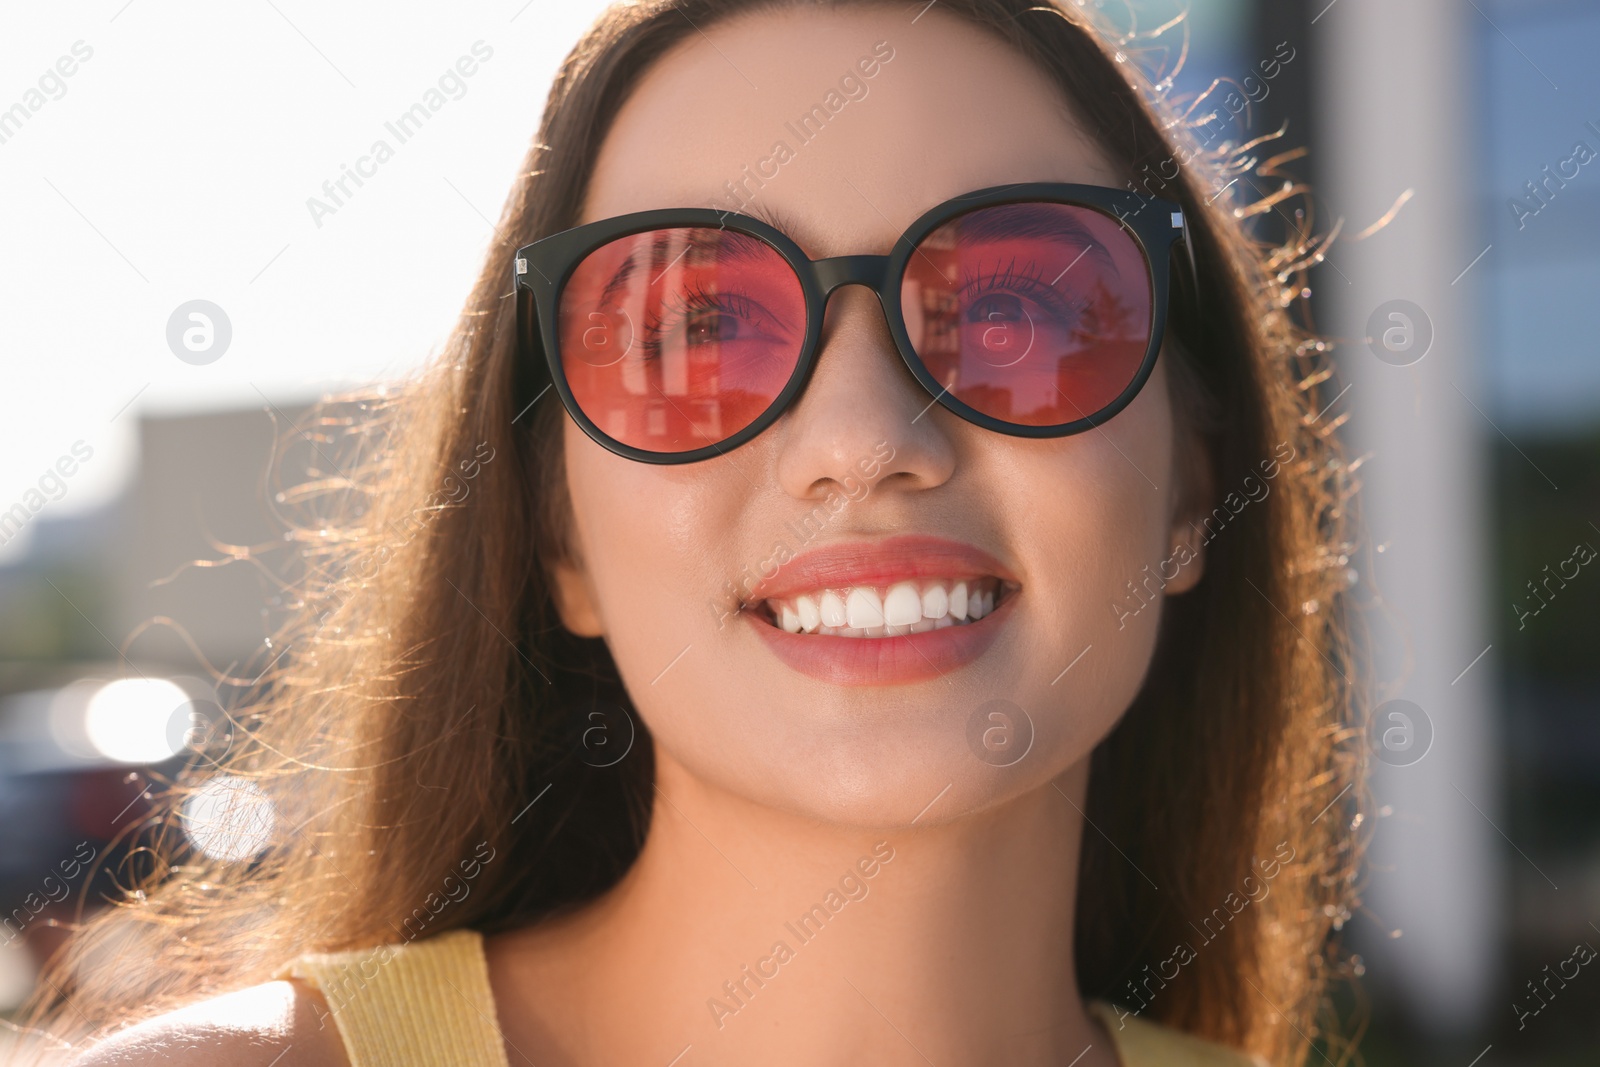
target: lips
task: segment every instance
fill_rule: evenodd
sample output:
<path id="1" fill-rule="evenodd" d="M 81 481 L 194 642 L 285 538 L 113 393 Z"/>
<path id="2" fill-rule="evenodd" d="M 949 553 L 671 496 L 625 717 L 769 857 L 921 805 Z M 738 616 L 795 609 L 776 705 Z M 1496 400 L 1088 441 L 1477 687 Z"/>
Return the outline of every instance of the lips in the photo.
<path id="1" fill-rule="evenodd" d="M 782 566 L 777 575 L 756 585 L 744 602 L 747 607 L 769 598 L 782 598 L 826 588 L 864 586 L 886 586 L 900 581 L 930 578 L 970 579 L 993 576 L 1017 585 L 1016 577 L 996 557 L 973 546 L 956 541 L 924 535 L 900 535 L 879 540 L 837 543 L 800 554 Z"/>
<path id="2" fill-rule="evenodd" d="M 923 535 L 902 535 L 890 538 L 829 545 L 798 556 L 752 590 L 740 612 L 779 658 L 796 670 L 836 685 L 896 684 L 938 677 L 977 658 L 998 635 L 1021 587 L 1012 572 L 994 556 L 969 544 Z"/>

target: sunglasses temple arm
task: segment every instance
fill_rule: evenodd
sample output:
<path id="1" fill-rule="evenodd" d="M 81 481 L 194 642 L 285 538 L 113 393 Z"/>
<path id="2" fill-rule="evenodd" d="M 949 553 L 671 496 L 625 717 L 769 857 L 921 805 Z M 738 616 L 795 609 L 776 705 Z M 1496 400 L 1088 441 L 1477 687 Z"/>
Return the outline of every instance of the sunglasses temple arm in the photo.
<path id="1" fill-rule="evenodd" d="M 1178 287 L 1183 290 L 1185 294 L 1192 303 L 1197 304 L 1199 297 L 1199 277 L 1191 233 L 1188 212 L 1184 211 L 1182 215 L 1182 228 L 1178 241 L 1183 247 L 1187 269 Z"/>
<path id="2" fill-rule="evenodd" d="M 1183 214 L 1183 223 L 1180 240 L 1184 248 L 1188 265 L 1190 281 L 1197 287 L 1198 275 L 1188 212 L 1186 210 Z"/>

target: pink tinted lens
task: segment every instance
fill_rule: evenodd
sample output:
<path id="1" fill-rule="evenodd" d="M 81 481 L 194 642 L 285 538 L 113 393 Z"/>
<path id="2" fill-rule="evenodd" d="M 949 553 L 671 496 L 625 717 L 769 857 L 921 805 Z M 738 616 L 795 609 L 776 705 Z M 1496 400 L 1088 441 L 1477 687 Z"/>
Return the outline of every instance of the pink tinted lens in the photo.
<path id="1" fill-rule="evenodd" d="M 929 372 L 957 399 L 996 419 L 1029 426 L 1061 425 L 1089 416 L 1108 406 L 1133 381 L 1146 353 L 1152 322 L 1149 272 L 1139 244 L 1115 219 L 1087 207 L 1046 203 L 1017 203 L 977 209 L 950 221 L 925 237 L 912 254 L 901 282 L 902 311 L 912 345 Z"/>
<path id="2" fill-rule="evenodd" d="M 798 276 L 777 250 L 753 237 L 711 227 L 678 227 L 628 235 L 604 245 L 583 259 L 566 283 L 559 303 L 558 345 L 563 370 L 579 407 L 607 435 L 628 446 L 664 453 L 686 452 L 723 441 L 749 425 L 772 404 L 794 372 L 806 330 L 805 300 Z"/>

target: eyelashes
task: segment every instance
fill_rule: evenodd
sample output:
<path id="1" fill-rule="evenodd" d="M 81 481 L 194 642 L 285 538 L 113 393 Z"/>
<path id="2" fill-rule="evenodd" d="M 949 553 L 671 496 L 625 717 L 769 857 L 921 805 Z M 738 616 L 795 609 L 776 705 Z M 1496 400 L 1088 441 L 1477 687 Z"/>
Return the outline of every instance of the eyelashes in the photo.
<path id="1" fill-rule="evenodd" d="M 1075 319 L 1087 304 L 1085 300 L 1066 297 L 1044 279 L 1042 270 L 1037 261 L 1030 260 L 1019 266 L 1019 261 L 1014 257 L 1002 267 L 998 262 L 986 274 L 963 268 L 959 296 L 963 306 L 970 306 L 978 300 L 996 292 L 1008 292 L 1032 299 L 1054 317 L 1065 320 Z"/>
<path id="2" fill-rule="evenodd" d="M 767 310 L 756 301 L 736 290 L 726 290 L 712 293 L 697 285 L 689 285 L 680 291 L 676 291 L 658 305 L 646 319 L 644 333 L 640 345 L 647 358 L 659 358 L 664 339 L 672 332 L 691 322 L 695 316 L 710 313 L 730 316 L 759 335 L 767 336 L 769 332 L 761 327 L 764 323 L 782 327 Z"/>

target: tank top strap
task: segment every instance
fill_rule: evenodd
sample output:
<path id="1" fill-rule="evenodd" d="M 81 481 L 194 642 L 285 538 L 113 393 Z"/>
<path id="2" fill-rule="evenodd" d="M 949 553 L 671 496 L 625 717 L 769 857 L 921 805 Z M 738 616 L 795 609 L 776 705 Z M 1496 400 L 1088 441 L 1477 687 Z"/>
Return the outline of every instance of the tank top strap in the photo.
<path id="1" fill-rule="evenodd" d="M 495 1010 L 481 934 L 464 928 L 418 941 L 333 953 L 307 953 L 285 964 L 273 977 L 302 979 L 321 991 L 352 1067 L 509 1067 Z"/>
<path id="2" fill-rule="evenodd" d="M 1135 1014 L 1102 1000 L 1086 1000 L 1086 1008 L 1101 1021 L 1110 1035 L 1120 1064 L 1124 1067 L 1267 1067 L 1260 1058 L 1207 1041 L 1170 1027 L 1140 1018 Z"/>

